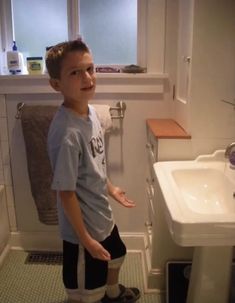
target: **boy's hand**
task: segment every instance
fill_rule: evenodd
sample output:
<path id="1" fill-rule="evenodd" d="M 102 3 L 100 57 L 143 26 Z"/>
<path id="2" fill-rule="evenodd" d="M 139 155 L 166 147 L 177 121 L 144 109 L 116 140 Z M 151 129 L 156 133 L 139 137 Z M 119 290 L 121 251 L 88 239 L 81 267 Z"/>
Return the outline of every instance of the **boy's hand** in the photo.
<path id="1" fill-rule="evenodd" d="M 68 218 L 70 222 L 77 234 L 80 239 L 81 242 L 91 255 L 93 257 L 104 261 L 108 261 L 112 258 L 111 257 L 109 253 L 101 244 L 91 237 L 86 228 L 84 224 L 82 215 L 80 207 L 79 201 L 75 192 L 73 191 L 60 191 L 59 193 L 61 198 L 63 207 Z"/>
<path id="2" fill-rule="evenodd" d="M 89 252 L 93 258 L 100 259 L 98 260 L 108 261 L 112 258 L 111 257 L 109 253 L 99 242 L 94 239 L 90 238 L 88 243 L 86 243 L 85 247 Z"/>
<path id="3" fill-rule="evenodd" d="M 117 187 L 113 187 L 112 192 L 112 194 L 111 194 L 114 199 L 118 202 L 125 207 L 130 208 L 135 207 L 135 205 L 134 201 L 131 200 L 126 197 L 125 193 L 121 188 Z"/>

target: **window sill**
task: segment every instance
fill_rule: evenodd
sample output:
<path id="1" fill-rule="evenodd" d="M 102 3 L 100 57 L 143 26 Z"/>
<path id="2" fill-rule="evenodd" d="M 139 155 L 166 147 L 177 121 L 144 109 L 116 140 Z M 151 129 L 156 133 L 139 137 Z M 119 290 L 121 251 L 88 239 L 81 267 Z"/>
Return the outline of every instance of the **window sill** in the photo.
<path id="1" fill-rule="evenodd" d="M 168 78 L 168 74 L 146 73 L 135 74 L 123 73 L 97 73 L 97 83 L 96 94 L 111 93 L 131 93 L 138 94 L 142 93 L 146 94 L 161 94 L 164 92 L 164 88 L 165 82 Z M 42 94 L 55 93 L 48 83 L 48 79 L 49 79 L 47 74 L 37 75 L 29 75 L 23 74 L 21 75 L 0 75 L 0 94 L 31 94 L 38 93 Z"/>

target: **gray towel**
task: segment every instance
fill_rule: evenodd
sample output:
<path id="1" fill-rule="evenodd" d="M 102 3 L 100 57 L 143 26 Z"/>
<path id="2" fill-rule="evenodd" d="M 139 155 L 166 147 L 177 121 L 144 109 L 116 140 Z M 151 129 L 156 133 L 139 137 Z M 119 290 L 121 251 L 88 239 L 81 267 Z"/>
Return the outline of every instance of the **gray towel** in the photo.
<path id="1" fill-rule="evenodd" d="M 56 106 L 24 105 L 21 111 L 21 120 L 26 151 L 28 171 L 32 195 L 36 205 L 40 222 L 49 225 L 54 225 L 58 224 L 58 220 L 55 193 L 51 190 L 52 172 L 47 151 L 47 136 L 50 123 L 58 107 Z"/>

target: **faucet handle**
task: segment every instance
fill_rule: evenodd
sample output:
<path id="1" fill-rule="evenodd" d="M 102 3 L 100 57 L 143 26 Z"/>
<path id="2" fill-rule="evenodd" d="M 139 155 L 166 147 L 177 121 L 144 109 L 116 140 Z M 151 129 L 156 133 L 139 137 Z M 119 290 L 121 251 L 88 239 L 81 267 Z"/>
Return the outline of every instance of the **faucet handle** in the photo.
<path id="1" fill-rule="evenodd" d="M 235 166 L 235 151 L 232 151 L 229 155 L 229 161 L 231 164 L 231 165 Z"/>
<path id="2" fill-rule="evenodd" d="M 229 158 L 231 153 L 232 153 L 235 148 L 235 142 L 233 142 L 227 146 L 225 152 L 225 157 L 228 158 Z"/>
<path id="3" fill-rule="evenodd" d="M 230 163 L 230 167 L 233 169 L 235 169 L 235 142 L 232 142 L 232 143 L 228 145 L 225 151 L 225 158 L 229 158 L 228 159 Z"/>

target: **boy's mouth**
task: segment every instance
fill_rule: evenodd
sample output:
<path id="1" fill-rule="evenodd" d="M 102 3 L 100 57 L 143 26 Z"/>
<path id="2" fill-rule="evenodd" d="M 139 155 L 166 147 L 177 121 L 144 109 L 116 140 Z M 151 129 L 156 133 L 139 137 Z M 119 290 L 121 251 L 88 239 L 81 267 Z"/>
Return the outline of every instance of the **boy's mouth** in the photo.
<path id="1" fill-rule="evenodd" d="M 82 91 L 87 91 L 92 90 L 94 86 L 92 85 L 88 87 L 81 88 Z"/>

